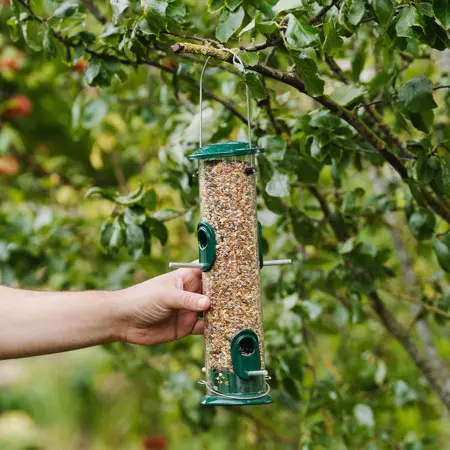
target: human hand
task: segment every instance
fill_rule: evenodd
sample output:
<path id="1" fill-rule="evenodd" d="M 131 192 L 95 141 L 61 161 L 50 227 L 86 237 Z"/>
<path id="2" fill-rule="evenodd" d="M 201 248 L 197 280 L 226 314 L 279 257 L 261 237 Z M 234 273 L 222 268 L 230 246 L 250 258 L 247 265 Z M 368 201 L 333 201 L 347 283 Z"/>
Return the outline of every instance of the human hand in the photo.
<path id="1" fill-rule="evenodd" d="M 158 344 L 175 340 L 190 334 L 203 334 L 204 330 L 203 320 L 198 319 L 198 313 L 207 310 L 210 305 L 209 299 L 201 294 L 201 271 L 197 269 L 180 269 L 157 277 L 123 290 L 119 294 L 118 299 L 121 312 L 120 316 L 125 318 L 120 334 L 120 340 L 130 343 L 146 345 Z"/>

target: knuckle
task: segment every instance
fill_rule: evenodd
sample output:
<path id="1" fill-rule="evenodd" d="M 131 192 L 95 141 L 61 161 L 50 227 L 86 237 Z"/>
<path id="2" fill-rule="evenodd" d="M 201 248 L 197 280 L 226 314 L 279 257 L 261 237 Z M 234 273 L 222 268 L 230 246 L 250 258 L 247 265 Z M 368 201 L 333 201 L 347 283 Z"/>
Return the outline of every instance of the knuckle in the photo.
<path id="1" fill-rule="evenodd" d="M 191 307 L 192 303 L 191 295 L 190 294 L 185 292 L 182 296 L 181 302 L 183 307 L 187 308 L 187 309 Z"/>

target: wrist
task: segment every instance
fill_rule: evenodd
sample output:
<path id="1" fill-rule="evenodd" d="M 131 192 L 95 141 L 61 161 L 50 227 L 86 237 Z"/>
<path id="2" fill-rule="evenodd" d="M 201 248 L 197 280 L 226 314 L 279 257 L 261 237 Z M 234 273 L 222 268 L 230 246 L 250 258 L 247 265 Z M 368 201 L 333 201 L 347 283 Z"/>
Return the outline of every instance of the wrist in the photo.
<path id="1" fill-rule="evenodd" d="M 112 319 L 111 338 L 111 342 L 127 342 L 127 333 L 129 328 L 130 318 L 130 310 L 129 299 L 127 293 L 127 288 L 115 291 L 106 291 L 104 294 L 109 297 L 108 301 L 110 304 L 110 314 Z"/>

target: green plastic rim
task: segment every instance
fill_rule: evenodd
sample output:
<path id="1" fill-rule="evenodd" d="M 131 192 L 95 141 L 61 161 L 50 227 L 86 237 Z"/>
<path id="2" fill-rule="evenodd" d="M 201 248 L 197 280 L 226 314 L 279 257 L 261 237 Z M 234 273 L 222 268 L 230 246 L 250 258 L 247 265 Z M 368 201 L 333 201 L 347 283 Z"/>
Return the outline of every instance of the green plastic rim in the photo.
<path id="1" fill-rule="evenodd" d="M 247 155 L 263 153 L 263 150 L 253 145 L 249 148 L 249 144 L 245 142 L 238 142 L 229 142 L 212 144 L 202 147 L 194 152 L 193 154 L 189 155 L 188 159 L 192 160 L 197 159 L 211 159 L 219 157 L 229 157 Z"/>
<path id="2" fill-rule="evenodd" d="M 256 399 L 247 399 L 243 397 L 242 400 L 234 399 L 227 399 L 222 397 L 211 395 L 207 395 L 202 398 L 201 405 L 218 406 L 243 406 L 260 405 L 269 404 L 273 402 L 272 397 L 269 395 Z"/>

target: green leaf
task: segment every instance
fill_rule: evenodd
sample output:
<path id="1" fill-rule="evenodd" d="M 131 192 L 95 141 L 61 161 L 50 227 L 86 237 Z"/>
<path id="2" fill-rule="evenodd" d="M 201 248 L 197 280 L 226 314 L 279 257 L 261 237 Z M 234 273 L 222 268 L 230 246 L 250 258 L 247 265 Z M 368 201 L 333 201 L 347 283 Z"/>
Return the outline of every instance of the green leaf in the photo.
<path id="1" fill-rule="evenodd" d="M 432 82 L 427 78 L 423 76 L 417 76 L 407 82 L 401 86 L 398 96 L 399 103 L 407 110 L 413 113 L 417 113 L 427 111 L 437 107 L 433 97 L 433 89 Z"/>
<path id="2" fill-rule="evenodd" d="M 113 223 L 112 227 L 111 238 L 108 247 L 111 254 L 116 254 L 125 243 L 125 233 L 120 223 L 118 218 L 116 218 Z"/>
<path id="3" fill-rule="evenodd" d="M 414 237 L 418 240 L 424 240 L 429 239 L 433 236 L 434 230 L 436 223 L 435 217 L 433 213 L 427 209 L 423 208 L 420 208 L 412 214 L 409 218 L 408 223 L 409 228 Z"/>
<path id="4" fill-rule="evenodd" d="M 56 55 L 56 47 L 52 31 L 50 27 L 47 27 L 44 34 L 43 43 L 43 48 L 46 55 L 48 59 L 54 58 Z"/>
<path id="5" fill-rule="evenodd" d="M 422 114 L 416 113 L 410 113 L 408 116 L 412 123 L 415 128 L 425 133 L 429 133 L 434 120 L 434 114 L 432 110 L 421 113 Z"/>
<path id="6" fill-rule="evenodd" d="M 410 191 L 415 201 L 421 206 L 427 207 L 427 204 L 421 192 L 421 189 L 417 182 L 411 178 L 407 179 L 407 183 L 410 189 Z"/>
<path id="7" fill-rule="evenodd" d="M 415 163 L 413 167 L 413 175 L 415 180 L 422 184 L 427 185 L 433 181 L 439 170 L 439 166 L 437 169 L 433 168 L 432 164 L 428 164 L 432 157 L 431 158 L 426 155 L 421 155 Z"/>
<path id="8" fill-rule="evenodd" d="M 277 22 L 272 20 L 268 21 L 264 20 L 264 19 L 261 13 L 257 13 L 251 21 L 247 26 L 243 28 L 239 34 L 239 36 L 255 28 L 260 33 L 265 35 L 269 35 L 277 30 Z M 246 52 L 240 52 L 244 54 Z"/>
<path id="9" fill-rule="evenodd" d="M 250 31 L 255 28 L 256 22 L 255 24 L 255 19 L 252 19 L 240 32 L 238 36 L 240 36 L 245 33 L 249 31 Z"/>
<path id="10" fill-rule="evenodd" d="M 245 75 L 245 81 L 249 88 L 251 94 L 254 99 L 259 102 L 267 98 L 268 95 L 258 75 L 254 72 L 247 72 Z"/>
<path id="11" fill-rule="evenodd" d="M 222 0 L 208 0 L 208 11 L 212 12 L 216 11 L 220 9 L 224 6 L 224 1 Z"/>
<path id="12" fill-rule="evenodd" d="M 143 229 L 139 226 L 133 223 L 128 223 L 126 227 L 126 243 L 128 252 L 131 257 L 136 260 L 142 255 L 145 239 Z"/>
<path id="13" fill-rule="evenodd" d="M 380 25 L 387 27 L 391 22 L 392 18 L 394 14 L 394 4 L 393 0 L 373 0 L 372 4 L 374 9 L 374 11 Z"/>
<path id="14" fill-rule="evenodd" d="M 446 30 L 450 30 L 450 0 L 433 0 L 433 7 L 434 13 L 436 17 Z"/>
<path id="15" fill-rule="evenodd" d="M 144 256 L 149 256 L 151 252 L 151 235 L 150 231 L 148 227 L 143 227 L 144 237 L 144 241 L 143 250 L 142 252 Z"/>
<path id="16" fill-rule="evenodd" d="M 424 32 L 426 27 L 425 21 L 422 15 L 413 7 L 407 6 L 401 10 L 395 27 L 397 36 L 401 37 L 416 38 L 417 36 L 417 32 Z"/>
<path id="17" fill-rule="evenodd" d="M 299 8 L 303 6 L 301 2 L 301 0 L 279 0 L 273 7 L 272 9 L 277 13 L 294 9 Z"/>
<path id="18" fill-rule="evenodd" d="M 446 161 L 444 158 L 440 158 L 440 166 L 434 179 L 432 185 L 433 189 L 440 195 L 450 195 L 450 171 Z"/>
<path id="19" fill-rule="evenodd" d="M 160 221 L 156 219 L 152 218 L 148 218 L 147 220 L 147 224 L 148 224 L 152 235 L 158 238 L 158 239 L 163 246 L 167 243 L 168 237 L 168 232 L 166 226 Z"/>
<path id="20" fill-rule="evenodd" d="M 92 128 L 98 124 L 103 120 L 107 113 L 109 109 L 109 105 L 105 100 L 101 99 L 97 99 L 85 106 L 82 110 L 80 123 L 82 127 L 88 129 Z"/>
<path id="21" fill-rule="evenodd" d="M 180 24 L 182 24 L 183 23 L 187 13 L 186 6 L 184 2 L 184 0 L 170 0 L 166 12 L 167 17 L 168 17 Z"/>
<path id="22" fill-rule="evenodd" d="M 113 224 L 108 221 L 103 223 L 101 228 L 100 235 L 100 242 L 102 247 L 105 251 L 109 251 L 109 247 L 113 231 Z"/>
<path id="23" fill-rule="evenodd" d="M 417 9 L 420 13 L 429 17 L 432 18 L 435 16 L 433 9 L 433 4 L 431 3 L 421 2 L 423 3 L 418 3 L 415 5 Z"/>
<path id="24" fill-rule="evenodd" d="M 433 248 L 440 266 L 446 272 L 450 273 L 450 235 L 446 233 L 446 235 L 439 239 L 434 240 L 433 244 Z"/>
<path id="25" fill-rule="evenodd" d="M 142 199 L 144 195 L 144 188 L 143 183 L 140 183 L 139 187 L 127 195 L 125 196 L 116 196 L 114 199 L 115 202 L 120 204 L 123 205 L 132 205 L 140 202 Z"/>
<path id="26" fill-rule="evenodd" d="M 113 16 L 112 14 L 112 19 L 114 23 L 118 23 L 117 22 L 119 18 L 123 13 L 130 5 L 129 0 L 110 0 L 110 2 L 112 10 Z"/>
<path id="27" fill-rule="evenodd" d="M 348 19 L 351 24 L 355 26 L 359 24 L 363 17 L 365 12 L 365 9 L 364 0 L 349 0 L 350 5 L 348 11 Z"/>
<path id="28" fill-rule="evenodd" d="M 271 179 L 267 184 L 265 189 L 267 194 L 272 197 L 287 197 L 289 194 L 289 176 L 275 171 Z"/>
<path id="29" fill-rule="evenodd" d="M 242 4 L 243 0 L 225 0 L 225 4 L 229 10 L 233 11 Z"/>
<path id="30" fill-rule="evenodd" d="M 277 135 L 265 135 L 260 138 L 258 142 L 258 146 L 265 151 L 265 154 L 269 157 L 271 161 L 279 161 L 283 160 L 286 148 L 286 144 L 284 140 L 281 136 Z"/>
<path id="31" fill-rule="evenodd" d="M 318 182 L 320 173 L 320 165 L 315 165 L 311 162 L 303 158 L 299 158 L 296 163 L 295 168 L 295 172 L 299 181 L 308 184 L 313 184 Z"/>
<path id="32" fill-rule="evenodd" d="M 101 62 L 97 59 L 91 59 L 86 69 L 85 70 L 85 74 L 84 76 L 87 83 L 91 85 L 99 74 L 101 69 Z"/>
<path id="33" fill-rule="evenodd" d="M 72 2 L 69 1 L 64 3 L 55 10 L 53 16 L 57 18 L 63 18 L 72 16 L 77 10 L 80 4 Z"/>
<path id="34" fill-rule="evenodd" d="M 141 0 L 142 5 L 145 17 L 147 18 L 150 25 L 152 29 L 159 30 L 164 29 L 167 24 L 167 19 L 166 12 L 169 2 L 168 0 Z"/>
<path id="35" fill-rule="evenodd" d="M 395 404 L 402 407 L 416 401 L 418 397 L 416 392 L 403 380 L 397 380 L 394 386 Z"/>
<path id="36" fill-rule="evenodd" d="M 263 195 L 264 202 L 268 209 L 273 212 L 277 214 L 283 214 L 285 211 L 283 203 L 278 197 L 272 197 L 268 195 L 264 190 Z"/>
<path id="37" fill-rule="evenodd" d="M 346 107 L 350 108 L 361 102 L 362 99 L 365 94 L 364 88 L 352 85 L 345 85 L 334 90 L 330 98 L 340 105 Z"/>
<path id="38" fill-rule="evenodd" d="M 20 38 L 20 23 L 17 17 L 13 16 L 8 19 L 6 23 L 7 23 L 8 27 L 9 27 L 11 40 L 14 42 L 18 41 Z"/>
<path id="39" fill-rule="evenodd" d="M 304 82 L 307 93 L 312 96 L 318 96 L 323 94 L 324 88 L 324 82 L 318 75 L 318 69 L 315 61 L 310 58 L 309 55 L 303 52 L 299 53 L 294 51 L 290 51 L 290 54 L 293 56 L 296 67 L 303 82 Z"/>
<path id="40" fill-rule="evenodd" d="M 239 7 L 236 11 L 231 11 L 227 9 L 223 9 L 219 18 L 216 30 L 216 37 L 219 41 L 223 42 L 227 42 L 230 38 L 240 27 L 244 18 L 245 14 L 243 8 Z"/>
<path id="41" fill-rule="evenodd" d="M 313 135 L 311 143 L 311 156 L 322 163 L 326 159 L 329 154 L 329 137 L 326 135 Z"/>
<path id="42" fill-rule="evenodd" d="M 336 26 L 333 22 L 329 21 L 323 24 L 323 28 L 325 36 L 324 47 L 324 52 L 332 56 L 339 50 L 343 47 L 343 40 L 340 36 L 337 31 Z"/>
<path id="43" fill-rule="evenodd" d="M 317 231 L 313 221 L 304 214 L 297 210 L 292 216 L 292 225 L 295 237 L 298 242 L 302 244 L 307 245 L 314 244 L 317 236 Z"/>
<path id="44" fill-rule="evenodd" d="M 27 20 L 22 21 L 22 31 L 24 39 L 31 50 L 38 52 L 42 51 L 42 46 L 44 35 L 44 27 L 40 24 L 32 20 L 25 19 Z"/>
<path id="45" fill-rule="evenodd" d="M 146 191 L 140 203 L 144 208 L 150 211 L 154 210 L 156 208 L 157 202 L 157 197 L 156 193 L 154 189 L 149 189 L 151 190 Z"/>
<path id="46" fill-rule="evenodd" d="M 104 198 L 111 200 L 113 200 L 116 196 L 116 194 L 114 190 L 108 188 L 92 187 L 86 193 L 84 197 L 86 199 L 90 197 L 95 194 L 98 194 Z"/>
<path id="47" fill-rule="evenodd" d="M 292 49 L 296 50 L 300 50 L 304 48 L 309 46 L 317 40 L 318 36 L 318 32 L 315 28 L 308 24 L 305 18 L 301 17 L 298 20 L 293 14 L 289 14 L 285 17 L 288 21 L 287 28 L 285 32 L 285 40 L 288 46 Z"/>
<path id="48" fill-rule="evenodd" d="M 373 410 L 368 405 L 362 404 L 356 404 L 353 410 L 353 413 L 358 423 L 362 426 L 372 429 L 375 425 L 375 420 Z"/>
<path id="49" fill-rule="evenodd" d="M 129 225 L 129 224 L 133 224 L 142 225 L 146 222 L 147 217 L 145 211 L 143 207 L 137 205 L 130 207 L 126 208 L 124 215 L 124 222 Z"/>

